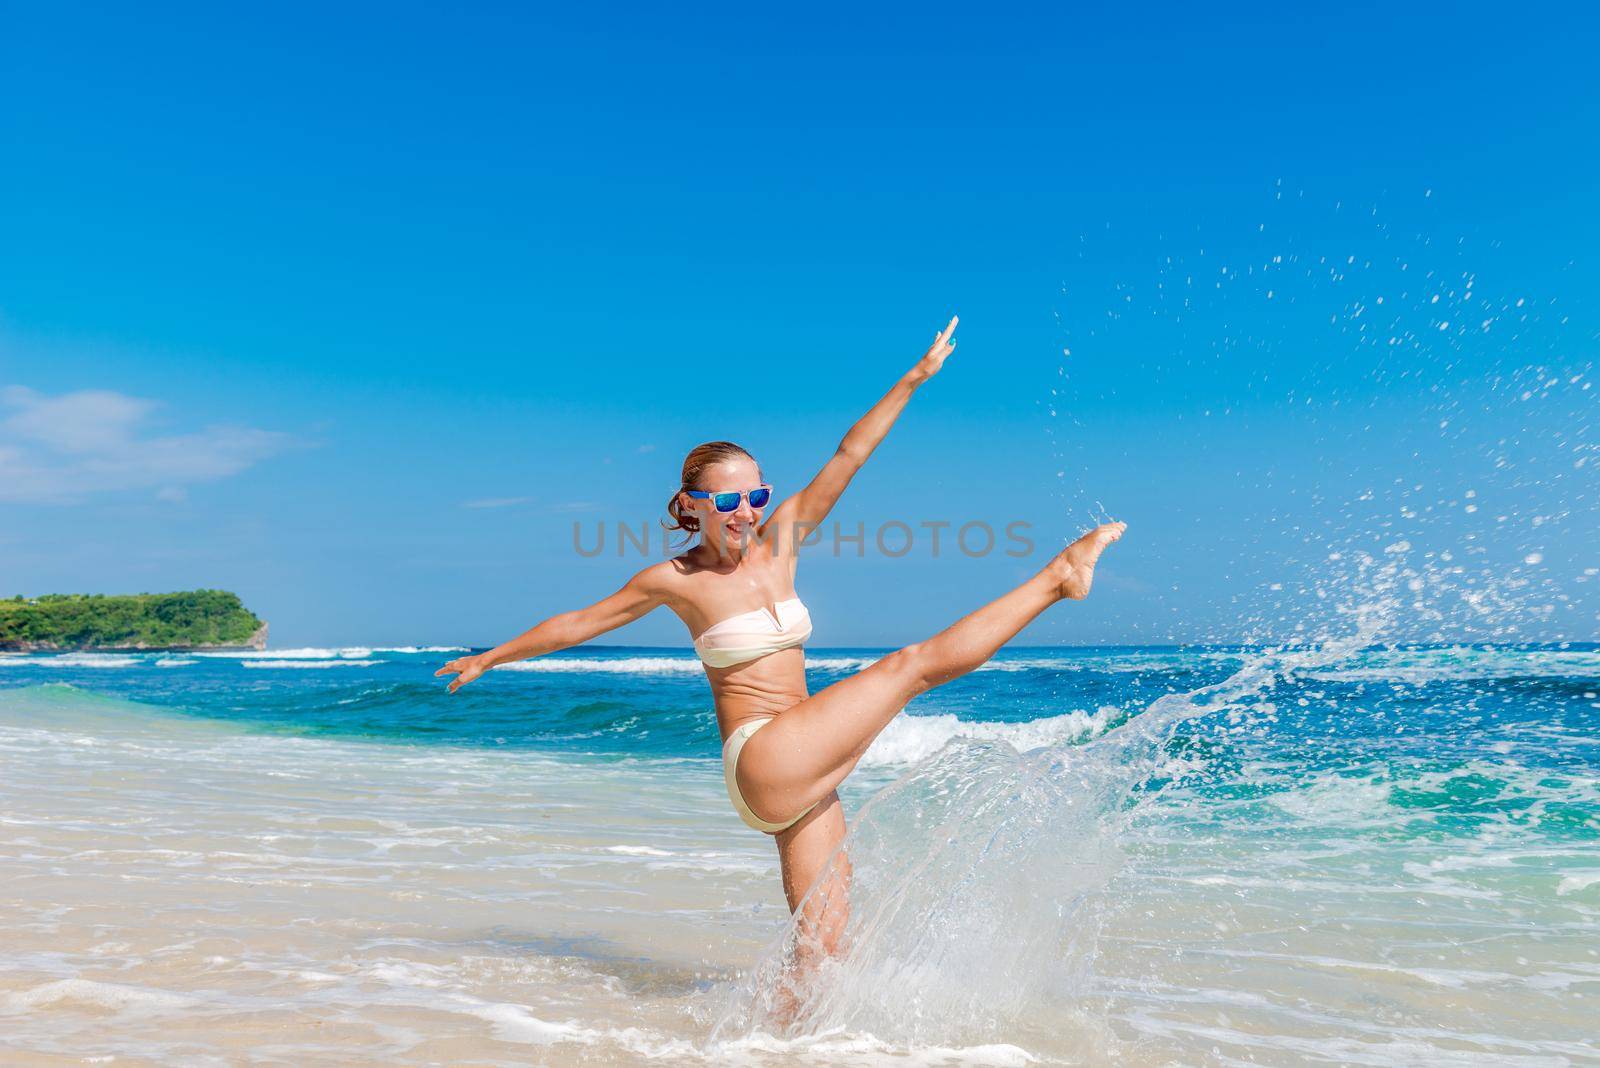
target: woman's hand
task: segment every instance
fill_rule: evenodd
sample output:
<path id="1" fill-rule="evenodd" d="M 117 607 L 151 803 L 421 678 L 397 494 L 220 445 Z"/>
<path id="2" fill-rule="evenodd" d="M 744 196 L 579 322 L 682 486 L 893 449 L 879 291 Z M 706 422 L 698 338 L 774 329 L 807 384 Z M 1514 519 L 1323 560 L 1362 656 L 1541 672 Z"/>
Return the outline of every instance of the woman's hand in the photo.
<path id="1" fill-rule="evenodd" d="M 958 323 L 958 317 L 953 317 L 943 332 L 937 333 L 934 342 L 918 362 L 912 372 L 920 381 L 930 378 L 940 370 L 944 361 L 956 346 L 951 337 Z"/>
<path id="2" fill-rule="evenodd" d="M 833 455 L 813 479 L 803 489 L 787 498 L 766 521 L 765 527 L 775 531 L 795 531 L 798 537 L 800 524 L 821 524 L 853 477 L 885 437 L 920 384 L 939 371 L 954 347 L 952 337 L 959 320 L 953 316 L 945 329 L 936 335 L 933 343 L 912 369 L 904 374 L 874 406 L 850 428 Z"/>
<path id="3" fill-rule="evenodd" d="M 476 679 L 493 666 L 488 660 L 487 653 L 458 658 L 447 663 L 435 673 L 436 677 L 455 673 L 459 676 L 449 683 L 448 690 L 452 694 L 461 686 Z"/>

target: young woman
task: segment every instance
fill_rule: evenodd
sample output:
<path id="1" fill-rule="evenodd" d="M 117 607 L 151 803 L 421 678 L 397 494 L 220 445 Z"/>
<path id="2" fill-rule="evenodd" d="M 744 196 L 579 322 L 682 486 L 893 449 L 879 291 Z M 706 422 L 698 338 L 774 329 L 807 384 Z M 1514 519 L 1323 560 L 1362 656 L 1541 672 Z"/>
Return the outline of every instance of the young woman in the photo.
<path id="1" fill-rule="evenodd" d="M 919 360 L 851 430 L 811 482 L 766 514 L 772 493 L 752 455 L 725 440 L 696 446 L 683 463 L 681 485 L 666 504 L 672 528 L 699 535 L 699 541 L 678 557 L 645 568 L 613 594 L 588 607 L 555 616 L 488 652 L 452 660 L 435 674 L 456 676 L 448 686 L 451 693 L 495 666 L 584 643 L 666 605 L 687 625 L 710 682 L 721 734 L 727 789 L 734 808 L 749 826 L 775 836 L 787 900 L 794 911 L 845 835 L 845 819 L 836 790 L 875 738 L 913 696 L 976 669 L 1049 605 L 1088 595 L 1097 558 L 1125 530 L 1122 522 L 1099 526 L 1068 546 L 1034 577 L 925 641 L 902 649 L 815 694 L 808 695 L 802 644 L 811 632 L 810 616 L 794 590 L 799 536 L 818 526 L 896 420 L 915 390 L 938 372 L 953 348 L 954 317 Z M 827 903 L 825 915 L 799 917 L 818 952 L 836 953 L 846 913 L 849 867 L 842 857 L 832 884 L 814 898 Z"/>

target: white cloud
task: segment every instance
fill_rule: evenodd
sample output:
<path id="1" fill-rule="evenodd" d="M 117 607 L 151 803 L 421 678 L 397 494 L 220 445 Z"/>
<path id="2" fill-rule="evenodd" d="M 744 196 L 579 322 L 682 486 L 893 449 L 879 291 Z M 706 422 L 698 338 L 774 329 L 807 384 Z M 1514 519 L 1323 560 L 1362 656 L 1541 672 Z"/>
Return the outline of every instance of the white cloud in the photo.
<path id="1" fill-rule="evenodd" d="M 160 489 L 162 500 L 178 500 L 184 485 L 226 478 L 292 445 L 289 435 L 246 427 L 219 425 L 184 434 L 154 434 L 144 425 L 157 403 L 107 390 L 87 390 L 49 396 L 19 385 L 0 389 L 0 409 L 11 413 L 0 419 L 0 502 L 74 503 L 99 493 Z"/>
<path id="2" fill-rule="evenodd" d="M 12 436 L 35 441 L 63 452 L 87 454 L 112 450 L 127 443 L 140 422 L 153 406 L 152 402 L 109 391 L 87 390 L 48 398 L 24 387 L 12 386 L 0 392 L 0 402 L 17 411 L 3 423 Z"/>

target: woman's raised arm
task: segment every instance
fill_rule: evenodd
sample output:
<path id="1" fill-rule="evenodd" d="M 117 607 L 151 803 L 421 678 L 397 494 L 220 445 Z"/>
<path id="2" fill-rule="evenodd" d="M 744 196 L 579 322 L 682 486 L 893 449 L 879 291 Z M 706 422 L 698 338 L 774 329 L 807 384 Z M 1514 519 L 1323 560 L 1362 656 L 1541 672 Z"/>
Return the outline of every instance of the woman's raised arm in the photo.
<path id="1" fill-rule="evenodd" d="M 932 344 L 918 361 L 847 433 L 833 455 L 808 485 L 782 503 L 766 523 L 779 530 L 792 523 L 817 524 L 829 513 L 853 477 L 884 438 L 917 388 L 940 370 L 945 359 L 954 349 L 953 333 L 959 319 L 953 316 L 947 327 L 936 335 Z"/>
<path id="2" fill-rule="evenodd" d="M 579 644 L 641 617 L 664 602 L 664 586 L 657 573 L 663 565 L 657 564 L 636 574 L 618 591 L 588 607 L 555 615 L 487 652 L 452 660 L 437 671 L 436 676 L 456 674 L 448 688 L 451 693 L 496 666 L 517 660 L 545 654 Z"/>

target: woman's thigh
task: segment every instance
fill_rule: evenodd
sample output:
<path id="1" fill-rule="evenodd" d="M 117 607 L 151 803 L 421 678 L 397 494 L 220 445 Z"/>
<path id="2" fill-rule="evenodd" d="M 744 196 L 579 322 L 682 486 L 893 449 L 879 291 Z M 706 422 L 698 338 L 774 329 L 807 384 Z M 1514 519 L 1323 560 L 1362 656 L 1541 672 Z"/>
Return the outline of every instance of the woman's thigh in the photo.
<path id="1" fill-rule="evenodd" d="M 858 673 L 838 681 L 783 712 L 750 737 L 741 752 L 736 769 L 736 781 L 747 802 L 761 818 L 779 821 L 828 795 L 849 773 L 877 735 L 922 686 L 916 673 L 918 647 L 914 646 L 893 653 Z"/>

